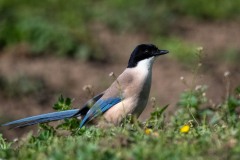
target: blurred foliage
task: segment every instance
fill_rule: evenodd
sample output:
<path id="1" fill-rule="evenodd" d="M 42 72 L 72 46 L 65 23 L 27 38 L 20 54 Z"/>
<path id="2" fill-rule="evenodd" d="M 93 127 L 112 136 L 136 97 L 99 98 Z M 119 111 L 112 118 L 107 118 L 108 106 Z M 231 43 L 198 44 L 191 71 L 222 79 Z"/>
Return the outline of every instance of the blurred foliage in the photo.
<path id="1" fill-rule="evenodd" d="M 158 107 L 156 108 L 155 109 L 151 114 L 149 119 L 147 120 L 146 124 L 147 128 L 152 128 L 156 130 L 157 129 L 162 129 L 164 125 L 164 121 L 165 123 L 164 118 L 165 118 L 164 115 L 165 110 L 167 109 L 169 105 L 167 105 L 161 108 Z"/>
<path id="2" fill-rule="evenodd" d="M 196 53 L 197 50 L 195 49 L 197 48 L 195 44 L 192 44 L 185 42 L 182 40 L 176 37 L 160 38 L 158 38 L 158 37 L 154 40 L 156 44 L 160 44 L 159 48 L 167 48 L 170 52 L 171 50 L 171 54 L 168 55 L 178 60 L 183 64 L 187 66 L 191 66 L 196 63 L 197 58 L 195 53 Z"/>
<path id="3" fill-rule="evenodd" d="M 3 150 L 9 149 L 11 145 L 11 143 L 7 143 L 1 134 L 0 135 L 0 149 Z"/>
<path id="4" fill-rule="evenodd" d="M 113 1 L 109 0 L 105 0 L 97 2 L 97 8 L 92 9 L 96 11 L 94 17 L 95 18 L 100 21 L 111 26 L 112 28 L 116 28 L 121 30 L 125 29 L 135 31 L 144 31 L 152 35 L 157 34 L 167 34 L 173 26 L 175 21 L 180 18 L 187 17 L 191 17 L 195 19 L 202 20 L 226 20 L 235 19 L 239 18 L 239 14 L 240 0 L 232 1 L 223 0 L 221 1 L 216 0 L 210 1 L 206 1 L 198 0 L 194 1 L 188 0 L 174 0 L 170 1 L 166 0 L 157 1 L 159 0 L 144 1 L 132 0 L 134 1 L 122 0 Z"/>
<path id="5" fill-rule="evenodd" d="M 62 55 L 78 57 L 82 59 L 87 59 L 96 58 L 100 60 L 103 59 L 100 46 L 95 43 L 88 28 L 89 27 L 87 23 L 89 18 L 88 3 L 81 1 L 65 1 L 45 0 L 44 2 L 27 0 L 20 1 L 16 0 L 11 1 L 1 0 L 0 3 L 0 11 L 1 17 L 0 26 L 0 38 L 1 46 L 6 46 L 23 42 L 30 44 L 32 53 L 35 54 L 52 53 L 58 55 Z"/>
<path id="6" fill-rule="evenodd" d="M 196 86 L 198 87 L 194 90 L 188 90 L 182 93 L 180 97 L 180 99 L 178 105 L 182 107 L 188 107 L 195 108 L 200 106 L 206 102 L 207 101 L 205 95 L 207 88 L 207 86 Z"/>
<path id="7" fill-rule="evenodd" d="M 239 18 L 239 17 L 240 9 L 239 11 L 240 4 L 240 0 L 229 1 L 227 0 L 220 0 L 222 1 L 216 0 L 207 1 L 201 0 L 193 0 L 195 1 L 187 0 L 178 0 L 168 1 L 166 0 L 167 6 L 169 6 L 173 12 L 178 13 L 181 15 L 185 16 L 189 16 L 198 19 L 217 20 L 228 20 L 230 19 Z"/>
<path id="8" fill-rule="evenodd" d="M 128 30 L 126 31 L 137 32 L 142 31 L 147 33 L 154 37 L 158 37 L 160 34 L 167 35 L 172 27 L 174 27 L 174 22 L 180 18 L 185 17 L 192 17 L 201 20 L 226 20 L 239 18 L 239 14 L 240 0 L 229 1 L 225 0 L 220 1 L 216 0 L 209 1 L 195 0 L 196 1 L 186 0 L 182 1 L 178 0 L 167 1 L 167 0 L 158 1 L 156 0 L 146 1 L 131 0 L 133 1 L 121 0 L 112 1 L 110 0 L 92 1 L 94 0 L 85 1 L 71 0 L 67 1 L 59 0 L 46 0 L 42 1 L 24 0 L 0 0 L 0 47 L 8 46 L 22 42 L 28 43 L 31 49 L 31 53 L 37 55 L 41 55 L 45 53 L 50 53 L 62 56 L 69 56 L 87 60 L 92 59 L 102 60 L 107 58 L 101 45 L 96 39 L 91 30 L 92 26 L 96 23 L 100 23 L 109 26 L 109 28 L 121 31 Z"/>

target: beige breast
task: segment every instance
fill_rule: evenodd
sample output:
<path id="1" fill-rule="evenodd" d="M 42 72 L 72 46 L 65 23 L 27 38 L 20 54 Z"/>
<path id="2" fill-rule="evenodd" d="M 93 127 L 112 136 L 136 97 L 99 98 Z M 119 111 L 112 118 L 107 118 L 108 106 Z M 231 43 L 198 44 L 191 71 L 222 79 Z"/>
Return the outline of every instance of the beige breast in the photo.
<path id="1" fill-rule="evenodd" d="M 119 124 L 122 120 L 125 117 L 129 114 L 133 114 L 137 116 L 138 117 L 142 112 L 146 106 L 148 100 L 151 84 L 151 69 L 145 70 L 139 69 L 139 70 L 135 68 L 136 69 L 127 68 L 117 79 L 106 91 L 102 98 L 102 99 L 106 99 L 110 97 L 122 96 L 124 100 L 112 107 L 107 111 L 103 115 L 106 121 L 109 122 L 116 124 Z"/>

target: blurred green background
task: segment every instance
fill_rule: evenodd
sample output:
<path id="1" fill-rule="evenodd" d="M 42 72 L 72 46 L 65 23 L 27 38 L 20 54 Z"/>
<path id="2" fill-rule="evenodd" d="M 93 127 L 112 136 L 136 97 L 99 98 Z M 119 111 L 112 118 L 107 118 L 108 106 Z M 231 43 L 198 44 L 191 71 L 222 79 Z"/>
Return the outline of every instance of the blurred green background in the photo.
<path id="1" fill-rule="evenodd" d="M 101 0 L 97 1 L 91 0 L 86 1 L 76 0 L 45 0 L 41 1 L 25 0 L 0 0 L 0 99 L 1 105 L 0 110 L 1 122 L 39 113 L 50 111 L 51 107 L 57 96 L 62 93 L 76 99 L 75 104 L 78 108 L 88 97 L 82 87 L 87 84 L 94 84 L 93 89 L 97 92 L 104 90 L 111 82 L 107 75 L 112 71 L 118 74 L 122 71 L 133 48 L 140 43 L 153 43 L 163 49 L 169 49 L 170 55 L 159 58 L 154 71 L 152 95 L 158 97 L 158 103 L 164 104 L 175 103 L 185 86 L 179 81 L 179 77 L 191 78 L 194 65 L 200 60 L 196 57 L 197 47 L 203 47 L 202 66 L 201 72 L 204 78 L 199 78 L 199 83 L 206 83 L 209 87 L 209 96 L 217 100 L 224 98 L 225 82 L 223 75 L 225 71 L 230 71 L 232 80 L 231 87 L 239 85 L 240 38 L 240 0 L 213 0 L 209 1 L 203 0 L 148 0 L 143 1 L 135 0 Z M 16 134 L 8 132 L 9 137 Z"/>
<path id="2" fill-rule="evenodd" d="M 173 28 L 177 27 L 176 23 L 181 22 L 182 17 L 203 22 L 206 21 L 229 21 L 239 19 L 240 15 L 240 0 L 229 1 L 227 0 L 213 0 L 209 1 L 197 0 L 193 1 L 189 0 L 171 0 L 173 1 L 163 0 L 160 1 L 156 0 L 145 1 L 131 0 L 133 1 L 122 0 L 110 1 L 112 0 L 96 1 L 91 0 L 87 1 L 69 0 L 70 1 L 59 0 L 46 0 L 42 1 L 24 0 L 0 0 L 0 13 L 1 17 L 0 26 L 0 44 L 2 48 L 25 42 L 30 49 L 31 53 L 35 55 L 52 54 L 59 56 L 76 57 L 83 59 L 94 59 L 101 60 L 106 59 L 105 52 L 103 48 L 99 42 L 95 41 L 95 34 L 91 32 L 91 27 L 97 23 L 104 25 L 115 32 L 126 31 L 124 32 L 144 33 L 153 39 L 166 38 L 166 46 L 179 44 L 180 40 L 176 37 L 169 38 Z M 187 52 L 186 44 L 182 44 L 181 49 Z M 173 47 L 173 50 L 179 50 L 179 47 Z"/>

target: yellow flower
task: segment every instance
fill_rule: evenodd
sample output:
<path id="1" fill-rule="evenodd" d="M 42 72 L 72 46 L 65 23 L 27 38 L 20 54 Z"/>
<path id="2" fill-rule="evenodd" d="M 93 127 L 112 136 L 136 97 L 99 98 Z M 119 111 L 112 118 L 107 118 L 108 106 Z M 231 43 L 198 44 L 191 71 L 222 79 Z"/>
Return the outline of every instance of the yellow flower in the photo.
<path id="1" fill-rule="evenodd" d="M 180 128 L 180 132 L 183 133 L 188 133 L 190 129 L 190 125 L 188 124 L 186 124 Z"/>
<path id="2" fill-rule="evenodd" d="M 145 130 L 145 134 L 148 135 L 149 135 L 153 132 L 152 129 L 146 128 Z"/>

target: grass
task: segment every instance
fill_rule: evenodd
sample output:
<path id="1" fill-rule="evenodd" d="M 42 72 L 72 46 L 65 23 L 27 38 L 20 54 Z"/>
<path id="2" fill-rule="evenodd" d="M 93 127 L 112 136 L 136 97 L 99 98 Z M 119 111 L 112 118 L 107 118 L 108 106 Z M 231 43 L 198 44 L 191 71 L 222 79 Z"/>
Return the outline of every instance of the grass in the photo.
<path id="1" fill-rule="evenodd" d="M 30 132 L 27 137 L 11 142 L 7 142 L 0 134 L 0 158 L 3 159 L 96 159 L 184 159 L 240 159 L 240 126 L 239 117 L 236 111 L 240 105 L 240 86 L 236 87 L 233 93 L 229 93 L 229 75 L 225 73 L 226 85 L 226 97 L 222 102 L 216 105 L 211 102 L 206 95 L 207 86 L 203 85 L 198 86 L 194 85 L 198 75 L 198 71 L 201 66 L 197 64 L 194 73 L 192 80 L 189 85 L 184 78 L 180 78 L 187 88 L 180 96 L 179 101 L 176 107 L 177 111 L 167 119 L 165 117 L 165 111 L 169 105 L 162 107 L 152 106 L 155 108 L 149 119 L 144 122 L 139 122 L 135 117 L 130 115 L 123 120 L 120 126 L 105 128 L 98 128 L 94 126 L 87 126 L 79 129 L 79 121 L 75 118 L 62 120 L 60 124 L 55 127 L 45 124 L 41 124 L 39 128 L 38 135 L 34 137 Z M 53 107 L 56 110 L 65 110 L 72 108 L 72 100 L 61 96 Z"/>
<path id="2" fill-rule="evenodd" d="M 36 138 L 30 138 L 25 141 L 23 145 L 16 150 L 4 149 L 6 157 L 4 158 L 13 159 L 95 159 L 93 158 L 102 159 L 189 159 L 193 158 L 200 159 L 219 159 L 220 157 L 224 159 L 239 159 L 239 144 L 237 144 L 236 135 L 227 131 L 227 129 L 218 128 L 214 129 L 200 127 L 197 129 L 193 129 L 187 134 L 182 134 L 172 129 L 158 131 L 156 135 L 146 135 L 135 130 L 130 131 L 119 128 L 110 129 L 109 131 L 94 128 L 90 128 L 79 136 L 59 137 L 55 136 L 51 136 L 48 132 L 44 132 Z M 237 131 L 230 128 L 231 132 L 235 132 Z"/>
<path id="3" fill-rule="evenodd" d="M 193 114 L 198 121 L 199 125 L 192 121 L 192 116 L 185 108 L 187 104 L 179 103 L 179 110 L 172 116 L 170 121 L 166 122 L 163 115 L 164 111 L 161 107 L 155 109 L 150 118 L 146 123 L 141 123 L 132 117 L 128 117 L 121 126 L 105 129 L 93 127 L 85 127 L 79 130 L 77 123 L 73 129 L 65 128 L 70 132 L 68 136 L 60 135 L 64 128 L 58 127 L 54 128 L 47 125 L 41 125 L 38 136 L 32 136 L 30 133 L 26 138 L 21 139 L 17 142 L 7 142 L 0 136 L 0 157 L 3 159 L 193 159 L 239 159 L 240 147 L 239 143 L 240 137 L 240 124 L 234 112 L 230 110 L 231 106 L 235 107 L 240 105 L 240 100 L 233 96 L 227 100 L 214 111 L 204 110 L 199 110 L 200 102 L 197 106 L 190 100 L 184 96 L 182 96 L 180 100 L 190 104 Z M 193 95 L 196 99 L 200 99 L 205 89 L 197 89 Z M 186 132 L 181 132 L 180 130 L 184 124 L 190 126 L 190 130 Z M 66 120 L 64 120 L 65 126 L 69 126 L 74 123 Z M 64 101 L 60 98 L 61 103 Z M 66 99 L 67 103 L 70 101 Z M 183 95 L 187 93 L 187 90 Z M 218 117 L 216 121 L 216 116 Z"/>

